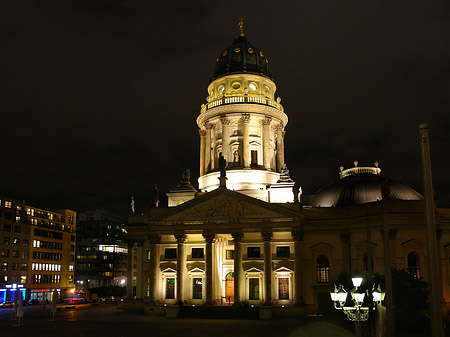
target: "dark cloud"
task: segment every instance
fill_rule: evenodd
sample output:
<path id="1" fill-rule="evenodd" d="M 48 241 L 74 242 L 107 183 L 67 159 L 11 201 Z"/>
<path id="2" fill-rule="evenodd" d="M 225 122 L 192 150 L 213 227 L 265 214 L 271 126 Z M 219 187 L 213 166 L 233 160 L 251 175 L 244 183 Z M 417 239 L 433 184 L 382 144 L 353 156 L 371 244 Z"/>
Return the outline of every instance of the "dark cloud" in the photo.
<path id="1" fill-rule="evenodd" d="M 182 170 L 190 166 L 194 184 L 198 170 L 199 145 L 196 121 L 214 66 L 215 57 L 236 37 L 238 17 L 244 17 L 246 36 L 268 56 L 282 102 L 289 117 L 286 138 L 286 160 L 292 174 L 308 194 L 337 179 L 340 164 L 349 167 L 356 158 L 364 165 L 379 161 L 384 175 L 421 189 L 420 150 L 418 124 L 430 122 L 433 174 L 437 197 L 447 203 L 450 199 L 449 161 L 450 51 L 450 4 L 446 1 L 405 1 L 367 3 L 355 0 L 343 1 L 270 1 L 244 2 L 235 0 L 227 3 L 200 1 L 73 1 L 1 2 L 0 7 L 1 52 L 0 57 L 0 93 L 2 164 L 0 168 L 0 188 L 4 193 L 54 208 L 65 207 L 81 210 L 102 207 L 126 210 L 130 196 L 135 195 L 137 205 L 145 206 L 153 184 L 158 183 L 162 195 L 177 184 Z"/>

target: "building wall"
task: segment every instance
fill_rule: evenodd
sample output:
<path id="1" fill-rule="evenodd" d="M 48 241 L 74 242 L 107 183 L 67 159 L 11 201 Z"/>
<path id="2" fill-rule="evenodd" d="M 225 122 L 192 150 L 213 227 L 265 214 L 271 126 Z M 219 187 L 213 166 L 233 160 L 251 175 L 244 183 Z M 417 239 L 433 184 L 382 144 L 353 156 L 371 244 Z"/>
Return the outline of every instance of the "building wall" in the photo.
<path id="1" fill-rule="evenodd" d="M 50 211 L 27 205 L 23 202 L 18 202 L 10 198 L 2 197 L 1 202 L 1 218 L 2 254 L 0 265 L 8 264 L 8 270 L 0 270 L 0 289 L 11 289 L 20 287 L 27 289 L 26 298 L 37 298 L 41 300 L 50 299 L 53 289 L 58 289 L 64 294 L 65 290 L 73 288 L 76 212 L 69 210 Z M 4 256 L 9 253 L 9 257 Z"/>

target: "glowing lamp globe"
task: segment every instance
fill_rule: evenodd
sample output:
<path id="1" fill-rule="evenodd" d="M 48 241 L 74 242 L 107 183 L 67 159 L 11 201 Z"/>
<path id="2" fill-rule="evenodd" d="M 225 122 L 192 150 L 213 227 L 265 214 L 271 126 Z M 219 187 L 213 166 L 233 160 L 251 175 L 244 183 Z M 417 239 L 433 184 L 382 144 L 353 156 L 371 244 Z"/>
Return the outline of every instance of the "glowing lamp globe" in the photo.
<path id="1" fill-rule="evenodd" d="M 353 278 L 352 279 L 352 280 L 354 287 L 358 287 L 360 286 L 362 282 L 362 278 L 360 277 L 355 277 Z"/>

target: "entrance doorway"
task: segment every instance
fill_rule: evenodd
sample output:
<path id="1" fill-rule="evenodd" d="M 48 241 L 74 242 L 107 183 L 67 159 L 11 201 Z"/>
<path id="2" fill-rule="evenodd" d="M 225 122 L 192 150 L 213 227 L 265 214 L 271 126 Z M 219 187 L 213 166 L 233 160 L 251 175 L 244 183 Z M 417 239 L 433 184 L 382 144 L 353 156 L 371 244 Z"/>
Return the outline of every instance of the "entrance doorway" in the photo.
<path id="1" fill-rule="evenodd" d="M 235 273 L 231 272 L 227 274 L 225 278 L 225 289 L 226 301 L 229 303 L 233 302 L 234 304 L 234 274 Z"/>

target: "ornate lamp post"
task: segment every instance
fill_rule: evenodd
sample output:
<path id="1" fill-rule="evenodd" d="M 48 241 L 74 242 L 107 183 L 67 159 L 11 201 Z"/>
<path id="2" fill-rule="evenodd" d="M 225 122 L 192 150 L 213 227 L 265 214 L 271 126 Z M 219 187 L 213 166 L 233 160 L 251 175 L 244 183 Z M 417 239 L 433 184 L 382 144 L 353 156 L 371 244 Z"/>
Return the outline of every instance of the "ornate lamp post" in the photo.
<path id="1" fill-rule="evenodd" d="M 350 292 L 355 306 L 345 306 L 348 294 L 343 285 L 335 286 L 334 291 L 329 292 L 334 305 L 335 309 L 342 310 L 349 320 L 355 322 L 356 330 L 356 337 L 361 337 L 361 323 L 368 320 L 369 316 L 369 307 L 362 306 L 366 294 L 359 288 L 362 282 L 362 277 L 353 277 L 352 281 L 354 288 Z M 384 293 L 380 291 L 380 286 L 376 287 L 372 291 L 372 297 L 374 305 L 379 304 L 384 298 Z"/>

